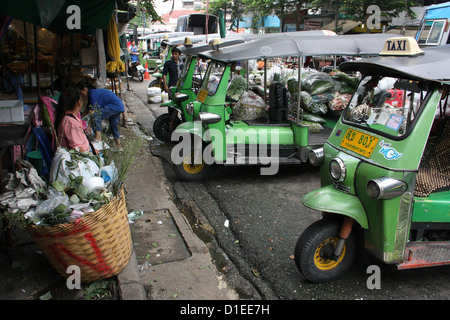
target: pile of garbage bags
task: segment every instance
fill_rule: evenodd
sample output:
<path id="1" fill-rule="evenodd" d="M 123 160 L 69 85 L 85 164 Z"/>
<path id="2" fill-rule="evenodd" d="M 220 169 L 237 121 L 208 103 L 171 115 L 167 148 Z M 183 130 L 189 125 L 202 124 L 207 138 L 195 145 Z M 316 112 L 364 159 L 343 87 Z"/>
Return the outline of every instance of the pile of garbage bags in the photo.
<path id="1" fill-rule="evenodd" d="M 19 160 L 23 169 L 7 175 L 4 182 L 6 191 L 0 195 L 0 205 L 1 209 L 11 214 L 24 215 L 26 223 L 38 225 L 53 225 L 66 222 L 80 218 L 85 214 L 96 210 L 103 204 L 108 202 L 118 191 L 118 171 L 113 161 L 108 165 L 104 165 L 104 159 L 89 152 L 80 153 L 74 150 L 69 151 L 59 146 L 52 161 L 48 183 L 41 178 L 35 168 L 28 162 L 24 160 Z"/>

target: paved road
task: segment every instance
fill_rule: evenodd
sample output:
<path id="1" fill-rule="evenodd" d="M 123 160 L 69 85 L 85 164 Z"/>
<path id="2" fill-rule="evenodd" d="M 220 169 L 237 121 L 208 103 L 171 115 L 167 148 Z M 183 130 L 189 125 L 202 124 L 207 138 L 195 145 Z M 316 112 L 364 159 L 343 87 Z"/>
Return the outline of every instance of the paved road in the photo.
<path id="1" fill-rule="evenodd" d="M 152 153 L 164 159 L 166 174 L 173 185 L 175 194 L 180 202 L 197 215 L 194 219 L 214 236 L 214 242 L 219 245 L 216 258 L 217 262 L 227 274 L 228 278 L 244 298 L 287 299 L 347 299 L 352 300 L 393 299 L 404 300 L 427 299 L 450 299 L 450 267 L 440 267 L 398 271 L 395 266 L 385 265 L 367 256 L 359 256 L 350 271 L 341 278 L 333 282 L 318 285 L 310 283 L 299 273 L 292 258 L 296 241 L 305 228 L 321 217 L 318 213 L 304 207 L 300 202 L 303 195 L 319 186 L 318 169 L 307 165 L 282 167 L 275 176 L 261 176 L 258 167 L 229 167 L 217 166 L 210 176 L 202 182 L 191 182 L 187 183 L 177 180 L 170 166 L 170 151 L 172 146 L 155 140 L 152 144 Z M 368 289 L 366 283 L 369 276 L 366 272 L 367 268 L 371 263 L 381 267 L 381 289 Z M 244 284 L 240 287 L 240 276 L 257 289 L 258 296 Z M 150 109 L 156 114 L 161 112 L 157 106 L 149 105 Z M 239 277 L 235 278 L 232 271 L 237 270 L 230 266 L 235 266 L 239 272 Z"/>

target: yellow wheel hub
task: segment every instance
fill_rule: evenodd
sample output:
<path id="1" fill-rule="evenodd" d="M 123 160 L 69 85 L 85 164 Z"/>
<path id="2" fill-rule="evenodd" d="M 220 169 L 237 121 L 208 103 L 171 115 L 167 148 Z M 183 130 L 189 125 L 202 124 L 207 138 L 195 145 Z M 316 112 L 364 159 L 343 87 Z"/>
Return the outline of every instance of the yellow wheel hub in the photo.
<path id="1" fill-rule="evenodd" d="M 338 266 L 341 262 L 345 255 L 346 250 L 345 248 L 345 244 L 342 253 L 339 257 L 337 261 L 329 259 L 324 258 L 321 256 L 321 252 L 324 246 L 330 244 L 334 246 L 335 248 L 339 239 L 336 237 L 329 237 L 320 243 L 318 247 L 316 249 L 314 255 L 314 262 L 317 268 L 321 269 L 322 270 L 330 270 Z"/>
<path id="2" fill-rule="evenodd" d="M 190 153 L 192 154 L 186 156 L 183 160 L 183 168 L 185 171 L 186 172 L 190 174 L 196 174 L 202 171 L 204 167 L 204 163 L 202 158 L 202 164 L 195 164 L 194 161 L 194 153 Z"/>

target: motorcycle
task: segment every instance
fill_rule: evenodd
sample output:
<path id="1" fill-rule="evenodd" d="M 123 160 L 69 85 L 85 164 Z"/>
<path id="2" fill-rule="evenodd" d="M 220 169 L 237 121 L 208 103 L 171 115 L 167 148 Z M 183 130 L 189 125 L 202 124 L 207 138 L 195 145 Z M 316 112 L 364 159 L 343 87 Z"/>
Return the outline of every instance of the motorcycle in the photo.
<path id="1" fill-rule="evenodd" d="M 324 146 L 309 152 L 309 163 L 320 167 L 321 188 L 307 193 L 302 199 L 302 203 L 308 208 L 322 212 L 322 218 L 311 225 L 300 235 L 294 250 L 294 260 L 299 271 L 309 280 L 316 283 L 331 281 L 345 273 L 350 267 L 360 246 L 383 263 L 396 265 L 399 270 L 450 264 L 450 128 L 450 113 L 447 107 L 450 89 L 448 84 L 450 72 L 450 46 L 420 49 L 413 37 L 399 37 L 387 40 L 383 50 L 378 57 L 343 63 L 339 68 L 345 72 L 362 72 L 363 78 Z"/>
<path id="2" fill-rule="evenodd" d="M 139 61 L 136 61 L 132 62 L 128 69 L 128 74 L 130 77 L 134 77 L 138 79 L 141 83 L 142 81 L 143 83 L 144 77 L 143 75 L 145 70 L 144 68 L 140 63 Z"/>

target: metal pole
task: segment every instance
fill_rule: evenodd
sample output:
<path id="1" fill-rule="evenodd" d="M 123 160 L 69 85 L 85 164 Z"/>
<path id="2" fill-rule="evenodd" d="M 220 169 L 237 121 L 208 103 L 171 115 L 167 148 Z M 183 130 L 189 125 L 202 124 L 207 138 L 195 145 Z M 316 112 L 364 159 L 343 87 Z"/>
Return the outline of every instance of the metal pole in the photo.
<path id="1" fill-rule="evenodd" d="M 29 80 L 28 84 L 31 88 L 32 80 L 32 74 L 31 70 L 30 57 L 28 43 L 28 37 L 26 25 L 26 23 L 24 20 L 23 24 L 24 28 L 24 32 L 26 47 L 26 51 L 27 63 Z"/>
<path id="2" fill-rule="evenodd" d="M 264 62 L 264 96 L 265 106 L 267 109 L 267 92 L 266 94 L 267 88 L 266 89 L 267 83 L 267 60 L 265 57 Z"/>
<path id="3" fill-rule="evenodd" d="M 301 108 L 301 73 L 303 62 L 303 58 L 304 57 L 300 56 L 298 58 L 298 69 L 299 67 L 298 76 L 298 91 L 297 104 L 296 123 L 298 125 L 300 125 L 300 121 L 304 120 L 303 119 L 303 111 Z M 301 120 L 300 117 L 300 111 L 302 114 Z"/>
<path id="4" fill-rule="evenodd" d="M 39 67 L 39 62 L 38 51 L 37 40 L 38 42 L 37 35 L 37 29 L 35 24 L 33 27 L 34 37 L 35 56 L 36 74 L 37 90 L 38 100 L 39 103 L 40 99 L 40 86 Z"/>

